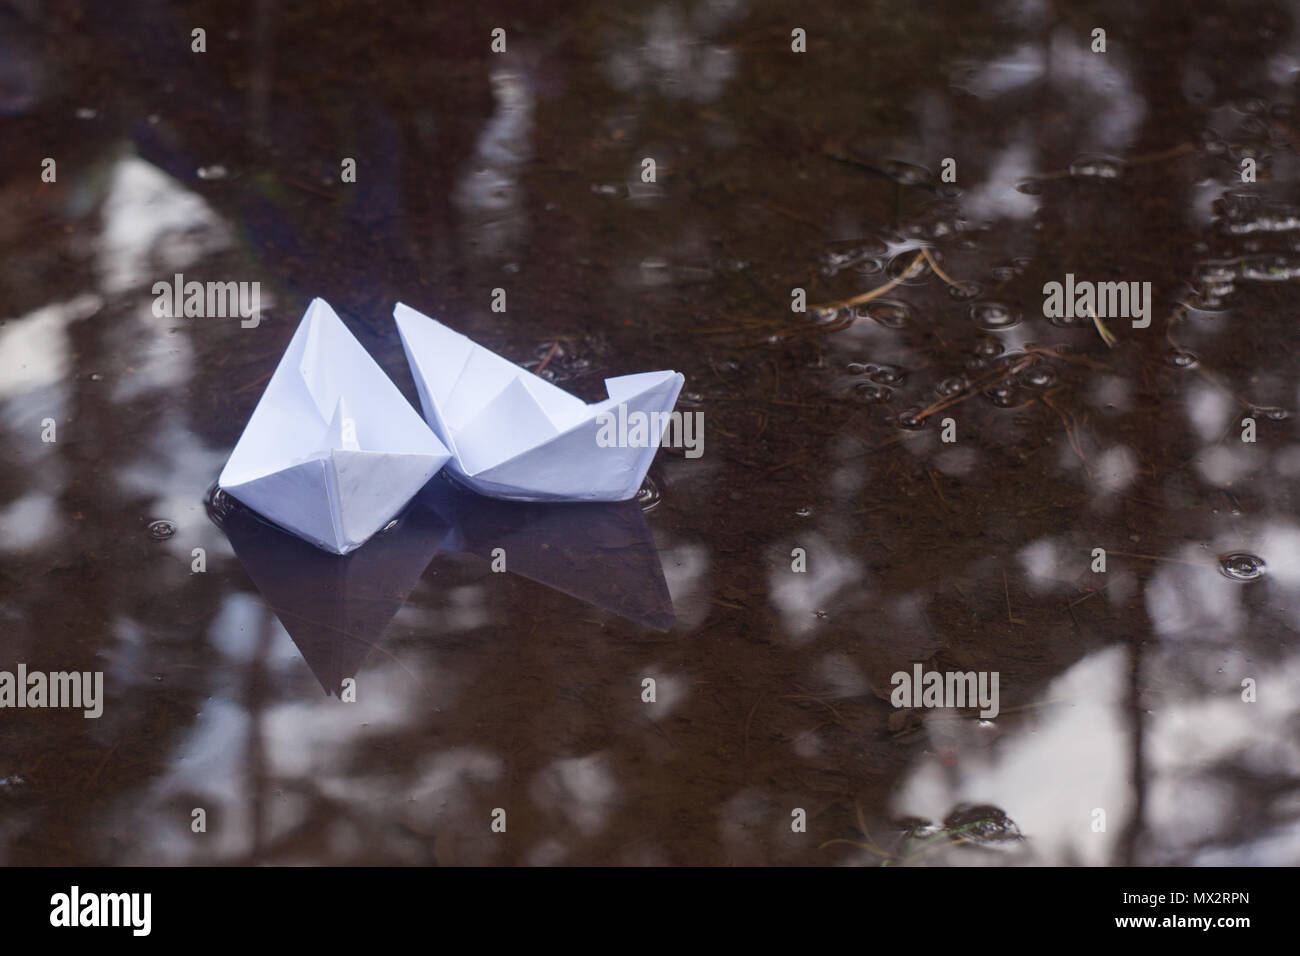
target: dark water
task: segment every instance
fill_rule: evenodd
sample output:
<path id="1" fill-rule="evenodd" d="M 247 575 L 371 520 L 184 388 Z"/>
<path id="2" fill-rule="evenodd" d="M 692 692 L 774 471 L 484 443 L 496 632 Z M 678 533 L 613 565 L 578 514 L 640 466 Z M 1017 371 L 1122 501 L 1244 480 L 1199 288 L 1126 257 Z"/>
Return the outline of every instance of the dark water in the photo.
<path id="1" fill-rule="evenodd" d="M 642 4 L 115 4 L 26 1 L 0 4 L 0 620 L 0 670 L 103 671 L 104 712 L 0 709 L 0 863 L 31 863 L 1274 864 L 1300 861 L 1300 540 L 1295 281 L 1300 274 L 1297 130 L 1300 5 L 983 3 L 782 5 L 729 0 Z M 704 456 L 661 451 L 644 502 L 590 509 L 484 505 L 434 481 L 394 526 L 343 563 L 275 532 L 209 491 L 311 297 L 325 297 L 409 397 L 415 394 L 389 313 L 401 299 L 592 401 L 607 376 L 671 367 L 687 376 L 680 407 L 705 417 Z M 1043 318 L 1044 283 L 1077 279 L 1152 283 L 1150 327 L 1065 320 Z M 151 286 L 180 272 L 188 279 L 260 282 L 265 320 L 155 318 Z M 891 674 L 924 669 L 999 673 L 1000 713 L 891 707 Z M 840 309 L 791 312 L 793 287 L 813 306 L 851 299 L 898 279 L 882 296 Z M 507 574 L 491 571 L 493 547 L 513 556 Z M 507 53 L 489 52 L 492 28 L 507 30 Z M 357 160 L 357 182 L 339 182 L 344 157 Z M 508 312 L 491 312 L 492 289 L 507 289 Z M 1094 27 L 1107 30 L 1107 52 L 1090 52 Z M 807 30 L 807 53 L 791 52 L 793 28 Z"/>

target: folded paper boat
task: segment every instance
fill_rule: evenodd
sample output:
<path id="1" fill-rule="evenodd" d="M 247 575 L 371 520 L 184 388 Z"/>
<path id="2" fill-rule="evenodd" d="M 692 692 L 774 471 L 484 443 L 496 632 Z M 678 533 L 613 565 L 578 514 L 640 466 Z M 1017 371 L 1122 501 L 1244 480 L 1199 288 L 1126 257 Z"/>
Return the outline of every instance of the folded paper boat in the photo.
<path id="1" fill-rule="evenodd" d="M 429 426 L 452 453 L 447 468 L 459 482 L 486 496 L 523 501 L 622 501 L 634 497 L 644 480 L 684 381 L 682 374 L 669 370 L 627 375 L 604 380 L 609 398 L 591 405 L 400 302 L 393 313 Z M 611 422 L 644 422 L 644 428 L 610 428 Z M 610 442 L 614 433 L 637 436 L 635 441 Z"/>
<path id="2" fill-rule="evenodd" d="M 343 555 L 357 548 L 393 518 L 450 457 L 448 451 L 325 301 L 313 299 L 219 478 L 219 487 L 263 516 L 326 551 Z"/>

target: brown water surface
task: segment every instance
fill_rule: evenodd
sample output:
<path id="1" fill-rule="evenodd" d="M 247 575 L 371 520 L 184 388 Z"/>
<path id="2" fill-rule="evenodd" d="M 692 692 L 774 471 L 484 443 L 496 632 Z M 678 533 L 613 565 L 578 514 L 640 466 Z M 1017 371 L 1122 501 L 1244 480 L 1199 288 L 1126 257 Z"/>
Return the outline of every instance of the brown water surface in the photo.
<path id="1" fill-rule="evenodd" d="M 0 863 L 228 863 L 651 864 L 1277 864 L 1300 862 L 1300 532 L 1296 282 L 1300 275 L 1297 127 L 1300 7 L 1274 1 L 1234 5 L 1016 2 L 786 5 L 758 0 L 567 4 L 10 2 L 0 10 L 0 670 L 103 671 L 103 716 L 67 710 L 0 709 Z M 592 401 L 608 376 L 672 367 L 687 377 L 680 409 L 704 414 L 703 456 L 661 450 L 641 502 L 588 508 L 486 505 L 434 481 L 394 526 L 343 563 L 264 526 L 211 488 L 309 301 L 323 296 L 413 401 L 414 390 L 390 313 L 400 299 Z M 1109 319 L 1045 319 L 1044 283 L 1077 280 L 1151 283 L 1150 327 Z M 891 707 L 892 674 L 925 670 L 998 672 L 999 713 Z M 153 284 L 186 279 L 260 282 L 264 319 L 155 317 Z M 507 53 L 489 52 L 492 28 L 507 30 Z M 807 31 L 807 53 L 791 52 L 792 29 Z M 883 295 L 836 306 L 898 279 Z"/>

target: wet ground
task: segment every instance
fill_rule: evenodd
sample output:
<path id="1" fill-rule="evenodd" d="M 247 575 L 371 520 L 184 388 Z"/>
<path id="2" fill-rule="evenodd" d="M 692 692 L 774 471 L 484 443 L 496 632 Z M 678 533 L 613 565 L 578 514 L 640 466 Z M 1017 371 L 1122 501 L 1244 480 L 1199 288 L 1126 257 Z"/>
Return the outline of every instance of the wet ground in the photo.
<path id="1" fill-rule="evenodd" d="M 1088 3 L 782 4 L 729 0 L 639 4 L 206 3 L 129 5 L 9 0 L 0 19 L 0 670 L 104 672 L 104 712 L 0 709 L 0 863 L 1275 864 L 1300 862 L 1300 449 L 1295 282 L 1300 275 L 1297 139 L 1300 6 Z M 704 455 L 662 450 L 638 502 L 590 508 L 490 505 L 434 481 L 392 528 L 343 563 L 264 526 L 212 487 L 307 303 L 325 297 L 412 401 L 416 397 L 390 313 L 403 300 L 591 401 L 607 376 L 671 367 L 687 376 L 679 408 L 704 413 Z M 265 320 L 154 317 L 153 283 L 186 279 L 260 282 Z M 1076 279 L 1151 283 L 1150 321 L 1044 318 L 1044 286 Z M 999 713 L 891 706 L 892 674 L 924 670 L 998 673 Z M 514 557 L 507 573 L 492 572 L 494 547 Z"/>

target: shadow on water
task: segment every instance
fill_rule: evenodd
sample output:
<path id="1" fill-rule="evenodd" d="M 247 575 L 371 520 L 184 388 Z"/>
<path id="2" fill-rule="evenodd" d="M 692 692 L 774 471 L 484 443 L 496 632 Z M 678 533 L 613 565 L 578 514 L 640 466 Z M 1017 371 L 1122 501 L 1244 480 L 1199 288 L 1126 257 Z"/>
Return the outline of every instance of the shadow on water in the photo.
<path id="1" fill-rule="evenodd" d="M 6 708 L 0 721 L 0 863 L 1195 864 L 1300 860 L 1297 621 L 1300 574 L 1295 292 L 1300 266 L 1296 104 L 1300 19 L 1291 5 L 976 3 L 788 9 L 760 0 L 580 6 L 558 12 L 519 2 L 469 14 L 403 2 L 347 8 L 296 3 L 79 5 L 0 2 L 0 451 L 0 670 L 103 671 L 104 713 Z M 344 560 L 325 555 L 235 509 L 209 520 L 207 495 L 306 306 L 325 297 L 410 399 L 415 393 L 389 313 L 402 299 L 589 400 L 608 376 L 672 367 L 687 377 L 679 407 L 705 415 L 704 455 L 661 449 L 646 501 L 594 510 L 486 503 L 436 478 L 389 531 Z M 262 321 L 158 315 L 152 288 L 175 277 L 261 283 Z M 1067 279 L 1152 283 L 1147 327 L 1123 317 L 1045 316 L 1044 286 Z M 896 675 L 916 668 L 999 675 L 998 712 L 892 704 Z M 207 53 L 190 52 L 190 29 L 207 24 Z M 508 53 L 488 52 L 496 25 L 510 33 Z M 508 811 L 508 833 L 489 831 L 493 808 Z M 792 27 L 807 30 L 808 53 L 791 52 Z M 190 831 L 193 808 L 208 810 L 208 833 Z M 355 703 L 334 695 L 352 677 Z"/>

